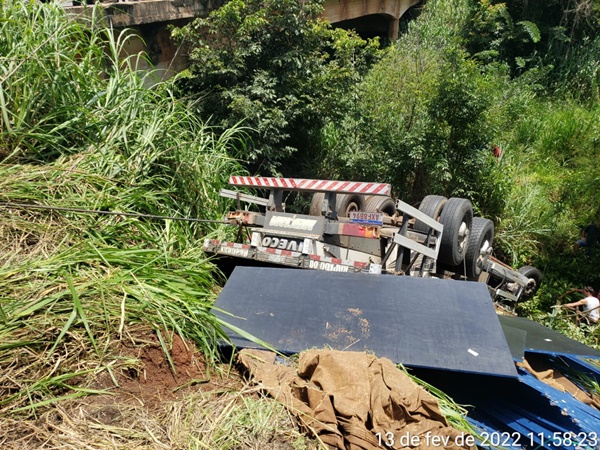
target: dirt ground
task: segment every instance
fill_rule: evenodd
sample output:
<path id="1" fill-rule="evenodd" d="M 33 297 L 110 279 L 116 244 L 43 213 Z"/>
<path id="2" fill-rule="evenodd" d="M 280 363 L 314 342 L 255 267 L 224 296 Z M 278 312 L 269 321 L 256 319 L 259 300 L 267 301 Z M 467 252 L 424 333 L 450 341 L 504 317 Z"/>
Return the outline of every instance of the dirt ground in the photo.
<path id="1" fill-rule="evenodd" d="M 0 428 L 0 448 L 5 449 L 186 449 L 191 448 L 285 450 L 316 448 L 297 444 L 297 440 L 302 438 L 289 414 L 282 414 L 275 401 L 265 398 L 257 389 L 249 384 L 235 366 L 225 364 L 209 365 L 194 344 L 174 334 L 169 359 L 163 350 L 156 333 L 148 328 L 139 327 L 131 329 L 121 340 L 114 341 L 110 354 L 114 362 L 114 370 L 102 370 L 86 388 L 104 393 L 62 401 L 42 410 L 32 419 L 3 418 Z M 271 423 L 263 430 L 251 430 L 258 427 L 252 414 L 268 414 L 274 416 L 266 419 Z M 243 435 L 247 426 L 251 431 L 242 439 L 234 435 L 240 421 L 239 428 Z"/>
<path id="2" fill-rule="evenodd" d="M 184 342 L 180 336 L 174 335 L 172 340 L 171 357 L 172 365 L 163 350 L 155 333 L 149 330 L 141 329 L 130 335 L 132 339 L 119 342 L 118 354 L 123 358 L 135 358 L 140 363 L 124 372 L 114 373 L 104 371 L 90 388 L 95 389 L 109 390 L 111 395 L 90 397 L 86 407 L 92 415 L 99 415 L 98 411 L 110 410 L 111 405 L 127 405 L 144 407 L 151 411 L 162 408 L 165 402 L 172 402 L 184 398 L 192 392 L 202 391 L 209 392 L 218 388 L 241 389 L 244 383 L 236 371 L 227 377 L 220 376 L 218 368 L 208 369 L 203 356 L 197 350 L 193 342 Z M 108 414 L 103 418 L 110 423 L 119 419 Z M 119 385 L 115 385 L 115 379 Z"/>

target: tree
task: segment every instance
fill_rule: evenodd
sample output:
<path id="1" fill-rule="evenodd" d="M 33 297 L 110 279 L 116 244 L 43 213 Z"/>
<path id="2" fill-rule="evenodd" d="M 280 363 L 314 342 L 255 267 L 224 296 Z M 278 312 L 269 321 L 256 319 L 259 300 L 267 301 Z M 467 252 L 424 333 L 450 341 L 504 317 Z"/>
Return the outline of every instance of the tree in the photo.
<path id="1" fill-rule="evenodd" d="M 323 1 L 313 0 L 302 2 L 295 0 L 232 0 L 210 14 L 208 18 L 197 20 L 174 33 L 175 38 L 187 46 L 190 60 L 189 70 L 180 78 L 179 85 L 182 92 L 194 99 L 198 113 L 227 128 L 241 121 L 248 129 L 249 140 L 241 155 L 248 163 L 251 171 L 274 174 L 282 169 L 281 162 L 301 148 L 309 152 L 326 118 L 338 118 L 344 116 L 346 92 L 360 80 L 378 54 L 378 40 L 362 40 L 355 32 L 332 28 L 330 24 L 321 19 Z"/>
<path id="2" fill-rule="evenodd" d="M 462 32 L 468 10 L 468 2 L 463 0 L 445 1 L 432 0 L 426 4 L 421 16 L 409 25 L 408 30 L 372 69 L 358 88 L 356 114 L 352 118 L 354 125 L 345 127 L 352 136 L 343 138 L 352 144 L 345 148 L 338 148 L 339 165 L 362 178 L 388 182 L 394 186 L 396 195 L 410 202 L 418 203 L 425 195 L 433 193 L 467 197 L 487 205 L 498 202 L 480 197 L 477 193 L 495 191 L 486 187 L 496 183 L 489 175 L 489 166 L 495 163 L 490 150 L 494 131 L 488 120 L 496 94 L 495 74 L 486 74 L 462 49 Z"/>
<path id="3" fill-rule="evenodd" d="M 513 76 L 517 76 L 531 69 L 543 71 L 543 85 L 552 90 L 561 89 L 573 95 L 587 97 L 598 96 L 598 86 L 600 82 L 600 74 L 598 70 L 598 56 L 600 52 L 600 0 L 551 0 L 544 2 L 543 8 L 534 2 L 523 0 L 479 0 L 469 20 L 469 26 L 465 28 L 466 48 L 471 53 L 484 62 L 503 62 L 509 64 Z"/>

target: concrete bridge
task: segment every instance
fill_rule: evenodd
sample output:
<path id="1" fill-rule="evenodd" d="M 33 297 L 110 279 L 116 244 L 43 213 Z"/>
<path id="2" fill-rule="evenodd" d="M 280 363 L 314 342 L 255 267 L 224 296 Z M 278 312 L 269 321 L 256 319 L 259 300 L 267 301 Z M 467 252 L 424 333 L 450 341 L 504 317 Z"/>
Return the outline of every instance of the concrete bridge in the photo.
<path id="1" fill-rule="evenodd" d="M 130 28 L 134 34 L 125 49 L 126 55 L 146 51 L 153 66 L 161 72 L 163 77 L 167 77 L 184 69 L 188 63 L 172 41 L 168 29 L 168 25 L 182 26 L 197 17 L 204 17 L 223 4 L 226 0 L 139 0 L 128 1 L 104 0 L 102 4 L 106 21 L 116 29 Z M 401 18 L 412 7 L 418 4 L 423 0 L 326 0 L 324 4 L 324 18 L 334 25 L 347 29 L 354 29 L 364 37 L 380 36 L 392 40 L 397 38 Z M 64 5 L 70 16 L 88 15 L 91 11 L 90 6 L 83 4 L 79 0 L 75 0 L 72 7 L 69 1 Z"/>

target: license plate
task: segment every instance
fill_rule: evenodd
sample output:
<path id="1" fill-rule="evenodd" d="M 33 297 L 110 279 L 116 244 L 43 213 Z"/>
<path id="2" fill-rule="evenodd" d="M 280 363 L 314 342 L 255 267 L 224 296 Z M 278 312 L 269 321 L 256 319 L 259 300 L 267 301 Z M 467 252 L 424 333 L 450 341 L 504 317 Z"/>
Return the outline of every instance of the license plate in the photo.
<path id="1" fill-rule="evenodd" d="M 349 219 L 351 223 L 360 223 L 374 225 L 383 225 L 383 213 L 379 212 L 369 212 L 351 211 L 349 214 Z"/>

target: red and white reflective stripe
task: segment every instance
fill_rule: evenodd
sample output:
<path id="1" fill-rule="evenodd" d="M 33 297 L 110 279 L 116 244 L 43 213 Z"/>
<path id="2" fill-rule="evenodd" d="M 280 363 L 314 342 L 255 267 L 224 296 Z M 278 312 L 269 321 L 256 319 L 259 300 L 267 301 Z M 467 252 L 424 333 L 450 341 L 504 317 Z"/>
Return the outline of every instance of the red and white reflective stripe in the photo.
<path id="1" fill-rule="evenodd" d="M 223 246 L 228 247 L 240 249 L 251 249 L 251 245 L 237 243 L 229 242 L 225 242 L 215 241 L 213 242 L 219 243 Z M 219 244 L 214 244 L 217 245 Z"/>
<path id="2" fill-rule="evenodd" d="M 391 185 L 384 183 L 356 182 L 348 181 L 319 180 L 307 179 L 284 178 L 262 177 L 251 177 L 231 176 L 228 183 L 235 186 L 241 186 L 267 188 L 277 188 L 293 190 L 319 191 L 349 193 L 367 194 L 387 196 L 391 195 Z"/>
<path id="3" fill-rule="evenodd" d="M 354 267 L 362 269 L 366 268 L 368 264 L 364 262 L 360 262 L 348 260 L 341 259 L 337 258 L 323 257 L 316 255 L 308 255 L 311 260 L 329 263 Z"/>
<path id="4" fill-rule="evenodd" d="M 295 188 L 295 179 L 282 178 L 264 177 L 231 176 L 229 180 L 229 185 L 240 186 L 262 187 L 273 188 L 284 188 L 291 189 Z"/>
<path id="5" fill-rule="evenodd" d="M 259 251 L 264 251 L 268 253 L 273 254 L 291 257 L 297 257 L 301 255 L 301 253 L 299 252 L 295 252 L 288 250 L 284 250 L 267 247 L 258 247 Z"/>

